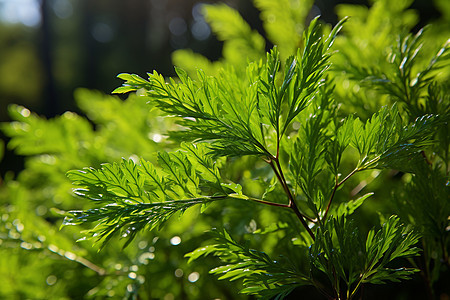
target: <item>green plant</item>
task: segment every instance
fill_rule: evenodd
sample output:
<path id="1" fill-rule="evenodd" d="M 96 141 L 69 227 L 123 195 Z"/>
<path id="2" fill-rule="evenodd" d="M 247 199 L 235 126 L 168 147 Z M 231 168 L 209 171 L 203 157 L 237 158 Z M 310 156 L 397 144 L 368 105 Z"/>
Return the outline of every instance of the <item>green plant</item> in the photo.
<path id="1" fill-rule="evenodd" d="M 377 230 L 370 230 L 366 238 L 361 235 L 352 221 L 352 214 L 371 194 L 346 202 L 334 203 L 336 193 L 353 175 L 367 170 L 393 168 L 411 173 L 423 157 L 419 154 L 433 144 L 433 132 L 448 121 L 448 115 L 426 114 L 405 123 L 396 105 L 383 107 L 365 122 L 351 115 L 341 120 L 337 120 L 337 107 L 332 98 L 333 90 L 332 82 L 327 76 L 330 65 L 330 48 L 343 23 L 339 23 L 325 39 L 320 23 L 315 18 L 304 35 L 303 48 L 294 56 L 289 57 L 283 66 L 276 48 L 269 53 L 266 60 L 250 63 L 243 74 L 232 69 L 220 71 L 216 78 L 199 71 L 194 81 L 183 70 L 177 69 L 179 81 L 165 79 L 154 71 L 147 80 L 136 75 L 119 74 L 125 85 L 116 89 L 115 93 L 125 93 L 139 90 L 166 114 L 176 116 L 181 129 L 170 133 L 176 141 L 187 141 L 176 152 L 158 152 L 158 164 L 129 160 L 116 164 L 107 164 L 100 168 L 69 172 L 68 176 L 77 187 L 76 194 L 97 203 L 97 208 L 81 211 L 68 212 L 63 225 L 71 225 L 95 222 L 96 226 L 87 232 L 86 236 L 106 243 L 115 235 L 125 238 L 127 246 L 140 230 L 159 228 L 174 214 L 181 213 L 195 205 L 201 205 L 203 210 L 215 201 L 224 206 L 231 201 L 251 201 L 280 210 L 286 209 L 296 217 L 283 226 L 288 238 L 302 237 L 286 247 L 297 247 L 303 255 L 299 255 L 303 265 L 291 260 L 280 261 L 236 241 L 225 231 L 214 231 L 219 244 L 201 247 L 188 255 L 192 261 L 202 255 L 214 254 L 227 264 L 210 271 L 224 279 L 244 279 L 241 293 L 255 295 L 265 298 L 283 298 L 299 286 L 313 285 L 329 299 L 352 299 L 364 283 L 376 284 L 407 279 L 418 270 L 410 267 L 392 268 L 391 263 L 398 258 L 419 256 L 419 248 L 414 247 L 420 236 L 401 224 L 398 217 L 392 216 Z M 270 168 L 262 179 L 263 191 L 255 197 L 243 192 L 242 187 L 222 175 L 215 159 L 249 156 L 256 156 Z M 342 159 L 353 159 L 354 168 L 344 176 L 341 164 Z M 422 89 L 430 80 L 423 75 L 416 80 Z M 346 157 L 351 147 L 357 154 Z M 402 60 L 401 72 L 409 66 Z M 435 69 L 434 60 L 427 70 Z M 390 95 L 399 96 L 389 88 Z M 447 53 L 446 47 L 438 55 Z"/>
<path id="2" fill-rule="evenodd" d="M 409 34 L 418 19 L 414 11 L 407 9 L 412 1 L 375 0 L 370 8 L 352 5 L 338 6 L 339 17 L 352 16 L 332 29 L 316 19 L 307 27 L 312 1 L 256 1 L 268 38 L 276 47 L 266 54 L 264 38 L 250 27 L 236 11 L 224 5 L 205 5 L 206 20 L 224 44 L 222 60 L 213 62 L 188 50 L 179 50 L 172 54 L 178 78 L 165 78 L 154 71 L 147 79 L 125 73 L 118 76 L 125 81 L 116 93 L 132 93 L 125 101 L 96 92 L 79 89 L 74 95 L 86 118 L 70 112 L 49 121 L 20 106 L 10 106 L 11 123 L 2 124 L 2 131 L 12 139 L 8 146 L 26 157 L 26 168 L 15 178 L 9 174 L 2 181 L 0 197 L 0 276 L 8 279 L 0 285 L 1 298 L 69 298 L 188 299 L 211 298 L 231 299 L 296 297 L 348 299 L 380 294 L 385 298 L 406 298 L 420 295 L 395 282 L 413 278 L 415 287 L 426 287 L 429 298 L 449 295 L 445 285 L 449 272 L 448 194 L 449 154 L 448 44 L 449 28 L 445 0 L 439 1 L 443 17 L 416 34 Z M 228 280 L 210 281 L 208 273 Z M 75 197 L 69 192 L 75 183 Z"/>

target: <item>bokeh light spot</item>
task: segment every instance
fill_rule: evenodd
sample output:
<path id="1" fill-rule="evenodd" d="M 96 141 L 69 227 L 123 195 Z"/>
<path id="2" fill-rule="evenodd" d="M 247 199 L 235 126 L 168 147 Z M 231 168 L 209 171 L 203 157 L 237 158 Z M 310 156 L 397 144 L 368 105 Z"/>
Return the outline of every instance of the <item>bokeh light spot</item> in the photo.
<path id="1" fill-rule="evenodd" d="M 188 279 L 191 283 L 193 283 L 197 281 L 198 281 L 198 280 L 200 276 L 201 275 L 197 272 L 193 272 L 189 274 Z"/>
<path id="2" fill-rule="evenodd" d="M 180 278 L 181 277 L 182 277 L 184 273 L 183 270 L 178 268 L 179 269 L 176 269 L 174 273 L 176 277 Z"/>
<path id="3" fill-rule="evenodd" d="M 51 4 L 53 10 L 55 14 L 58 18 L 65 19 L 69 18 L 73 13 L 73 7 L 70 1 L 66 0 L 53 0 Z"/>
<path id="4" fill-rule="evenodd" d="M 57 277 L 54 275 L 49 275 L 46 280 L 46 283 L 50 286 L 54 285 L 57 281 Z"/>
<path id="5" fill-rule="evenodd" d="M 175 246 L 180 244 L 181 242 L 181 238 L 179 236 L 175 236 L 171 238 L 170 242 L 172 245 L 176 245 Z"/>
<path id="6" fill-rule="evenodd" d="M 102 43 L 106 43 L 110 42 L 113 38 L 114 34 L 113 30 L 110 25 L 107 24 L 102 22 L 97 22 L 92 28 L 91 33 L 94 39 L 99 42 Z"/>
<path id="7" fill-rule="evenodd" d="M 192 35 L 193 35 L 195 39 L 200 40 L 205 40 L 210 36 L 211 32 L 209 25 L 203 20 L 195 20 L 191 28 Z"/>
<path id="8" fill-rule="evenodd" d="M 39 1 L 33 0 L 24 0 L 20 1 L 4 1 L 0 7 L 0 20 L 4 22 L 11 23 L 20 23 L 26 26 L 31 27 L 36 27 L 40 24 L 42 19 L 40 9 L 40 5 Z"/>
<path id="9" fill-rule="evenodd" d="M 171 19 L 169 25 L 169 29 L 172 34 L 176 36 L 180 36 L 187 32 L 187 26 L 185 20 L 179 17 L 176 17 Z"/>

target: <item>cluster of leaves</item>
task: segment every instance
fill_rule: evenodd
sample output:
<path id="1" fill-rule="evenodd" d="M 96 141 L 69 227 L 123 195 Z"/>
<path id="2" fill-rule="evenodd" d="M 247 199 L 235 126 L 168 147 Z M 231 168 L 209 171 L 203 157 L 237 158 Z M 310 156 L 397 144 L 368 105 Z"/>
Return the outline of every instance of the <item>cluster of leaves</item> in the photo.
<path id="1" fill-rule="evenodd" d="M 15 122 L 2 125 L 3 131 L 12 138 L 9 147 L 28 157 L 26 170 L 15 180 L 5 178 L 1 200 L 2 261 L 17 262 L 17 271 L 12 280 L 43 266 L 26 297 L 45 297 L 47 290 L 37 288 L 46 281 L 53 294 L 63 297 L 114 297 L 121 294 L 128 298 L 199 298 L 232 298 L 254 295 L 267 299 L 281 299 L 312 285 L 327 298 L 354 299 L 363 285 L 410 279 L 420 272 L 432 298 L 436 286 L 449 270 L 448 196 L 449 148 L 448 131 L 450 112 L 448 92 L 449 43 L 433 48 L 449 32 L 442 29 L 444 21 L 414 35 L 408 34 L 417 20 L 415 12 L 407 9 L 411 1 L 374 0 L 371 9 L 350 5 L 338 6 L 338 14 L 343 20 L 332 30 L 315 19 L 306 27 L 312 1 L 277 1 L 255 0 L 269 40 L 277 46 L 266 54 L 264 38 L 249 26 L 235 10 L 225 5 L 204 5 L 206 19 L 223 44 L 223 60 L 213 62 L 188 50 L 178 50 L 173 54 L 178 79 L 167 79 L 156 72 L 148 73 L 148 80 L 133 74 L 119 74 L 125 85 L 115 89 L 116 93 L 138 92 L 125 101 L 83 90 L 75 95 L 90 121 L 70 112 L 49 121 L 38 117 L 22 107 L 12 106 L 10 113 Z M 207 281 L 206 271 L 218 263 L 207 254 L 220 258 L 224 265 L 214 268 L 209 272 L 232 283 Z M 17 295 L 27 282 L 25 278 L 17 281 L 17 291 L 10 285 L 0 293 L 6 297 Z M 206 242 L 200 233 L 215 226 L 228 228 L 211 232 L 218 243 Z M 399 170 L 405 184 L 396 182 L 383 169 Z M 102 251 L 96 254 L 89 241 L 73 244 L 77 238 L 101 243 Z M 86 229 L 80 234 L 76 227 L 67 226 L 57 232 L 61 215 L 66 216 L 62 225 L 78 225 Z M 380 221 L 373 219 L 373 203 L 381 203 Z M 202 263 L 188 264 L 180 258 L 188 251 L 189 262 L 202 258 Z M 372 192 L 357 195 L 373 179 Z M 195 271 L 202 275 L 193 280 L 183 275 Z M 75 185 L 76 198 L 69 196 L 70 182 Z M 29 259 L 21 263 L 22 251 L 27 251 Z M 85 278 L 82 289 L 77 289 L 80 278 Z M 176 143 L 169 142 L 165 137 L 167 131 Z M 243 295 L 230 295 L 239 288 Z M 353 16 L 342 27 L 346 15 Z M 0 272 L 11 274 L 10 270 L 0 268 Z M 395 183 L 395 194 L 388 194 Z M 180 239 L 185 247 L 176 246 Z"/>
<path id="2" fill-rule="evenodd" d="M 312 264 L 329 279 L 332 284 L 335 293 L 342 299 L 349 299 L 356 295 L 359 287 L 365 283 L 382 284 L 388 281 L 396 282 L 409 278 L 418 269 L 410 268 L 392 268 L 386 267 L 396 258 L 417 256 L 420 250 L 413 246 L 418 242 L 419 236 L 404 228 L 397 216 L 391 216 L 383 225 L 380 231 L 370 230 L 364 244 L 358 230 L 352 222 L 343 218 L 333 218 L 328 220 L 320 230 L 323 238 L 314 243 L 311 249 Z M 323 288 L 322 292 L 332 299 L 333 292 Z M 320 278 L 319 274 L 314 275 Z"/>
<path id="3" fill-rule="evenodd" d="M 299 286 L 311 284 L 310 279 L 290 264 L 271 259 L 266 253 L 251 249 L 246 245 L 241 244 L 234 240 L 227 231 L 212 230 L 211 235 L 220 243 L 199 248 L 190 253 L 186 254 L 190 261 L 195 260 L 202 256 L 212 254 L 219 257 L 223 261 L 229 263 L 213 269 L 209 273 L 220 275 L 219 280 L 226 279 L 233 281 L 244 278 L 245 289 L 241 290 L 241 293 L 250 294 L 262 296 L 263 299 L 270 299 L 274 297 L 282 298 L 288 295 L 294 289 Z"/>
<path id="4" fill-rule="evenodd" d="M 76 189 L 75 193 L 81 197 L 96 201 L 101 208 L 84 211 L 71 211 L 69 216 L 65 218 L 63 225 L 74 225 L 86 222 L 98 222 L 98 226 L 90 232 L 91 237 L 97 237 L 104 240 L 103 245 L 119 232 L 122 237 L 128 238 L 125 247 L 131 242 L 137 233 L 147 227 L 150 229 L 159 228 L 175 213 L 182 213 L 193 205 L 201 204 L 206 207 L 209 202 L 240 197 L 240 186 L 235 184 L 225 184 L 220 182 L 220 176 L 217 166 L 212 164 L 212 160 L 202 156 L 206 153 L 204 144 L 184 145 L 185 152 L 178 151 L 174 153 L 161 152 L 157 154 L 160 168 L 156 169 L 152 164 L 142 159 L 137 164 L 132 160 L 124 160 L 119 164 L 104 164 L 100 170 L 90 169 L 69 172 L 68 177 L 74 184 L 84 187 Z"/>
<path id="5" fill-rule="evenodd" d="M 2 278 L 7 278 L 2 287 L 0 294 L 2 298 L 14 298 L 20 295 L 29 298 L 46 298 L 49 293 L 56 297 L 71 298 L 115 297 L 129 293 L 130 297 L 142 287 L 152 291 L 151 297 L 162 298 L 167 294 L 168 287 L 174 285 L 177 279 L 173 274 L 173 270 L 181 266 L 188 273 L 196 270 L 181 261 L 161 254 L 173 251 L 175 247 L 168 242 L 175 235 L 179 235 L 184 241 L 204 230 L 181 233 L 178 226 L 166 226 L 166 230 L 157 237 L 151 234 L 137 237 L 131 246 L 123 251 L 121 243 L 112 241 L 100 253 L 87 242 L 74 243 L 83 237 L 77 229 L 73 230 L 69 227 L 59 231 L 64 210 L 75 208 L 79 210 L 90 208 L 90 204 L 71 196 L 72 184 L 65 175 L 67 171 L 89 165 L 98 167 L 104 162 L 113 162 L 125 157 L 132 159 L 139 157 L 153 159 L 152 153 L 158 149 L 171 149 L 170 145 L 160 133 L 173 126 L 171 120 L 159 117 L 160 113 L 147 104 L 145 99 L 132 95 L 125 100 L 80 88 L 75 94 L 78 105 L 89 118 L 70 112 L 52 119 L 40 117 L 21 106 L 11 106 L 8 111 L 15 122 L 2 124 L 2 131 L 12 138 L 7 146 L 26 157 L 25 168 L 14 180 L 10 173 L 3 180 L 0 195 L 1 228 L 0 233 L 2 258 L 0 272 Z M 150 268 L 157 274 L 151 283 L 146 279 Z M 183 254 L 183 248 L 179 247 L 180 258 Z M 206 280 L 203 285 L 207 290 L 209 284 Z M 160 256 L 158 260 L 152 260 L 153 255 Z M 134 272 L 137 276 L 129 277 L 129 272 Z M 194 222 L 192 216 L 187 221 Z M 168 272 L 168 266 L 174 269 Z M 191 294 L 196 295 L 195 289 Z"/>
<path id="6" fill-rule="evenodd" d="M 310 260 L 312 268 L 324 272 L 331 283 L 331 292 L 307 273 L 290 273 L 263 253 L 240 246 L 226 232 L 218 236 L 226 242 L 219 246 L 205 247 L 190 256 L 213 253 L 227 261 L 234 255 L 234 264 L 213 269 L 213 273 L 227 272 L 221 278 L 237 279 L 245 276 L 243 293 L 283 298 L 299 285 L 312 284 L 329 297 L 352 298 L 362 283 L 383 283 L 389 278 L 393 281 L 408 278 L 416 269 L 391 269 L 385 266 L 396 258 L 418 255 L 418 250 L 414 246 L 419 237 L 402 229 L 398 218 L 392 216 L 377 234 L 370 230 L 365 243 L 357 237 L 349 239 L 356 230 L 345 220 L 369 195 L 356 200 L 353 209 L 346 202 L 335 210 L 344 212 L 338 220 L 327 216 L 337 189 L 356 173 L 369 169 L 397 168 L 409 172 L 416 159 L 420 159 L 420 152 L 431 144 L 433 132 L 438 125 L 447 121 L 447 117 L 425 115 L 404 126 L 396 106 L 384 107 L 365 122 L 350 115 L 341 122 L 335 122 L 336 112 L 329 97 L 333 93 L 324 76 L 329 66 L 330 48 L 343 22 L 339 23 L 326 39 L 322 36 L 320 23 L 315 19 L 305 33 L 303 50 L 288 59 L 283 67 L 276 49 L 269 53 L 266 60 L 249 64 L 243 76 L 232 70 L 225 70 L 215 77 L 208 76 L 199 70 L 196 80 L 191 79 L 184 71 L 177 69 L 179 81 L 167 81 L 154 71 L 147 80 L 136 75 L 124 74 L 118 76 L 126 82 L 114 92 L 119 93 L 141 90 L 164 112 L 178 117 L 178 124 L 186 128 L 172 133 L 173 138 L 208 143 L 202 154 L 206 159 L 252 155 L 260 158 L 271 167 L 288 203 L 274 202 L 239 194 L 239 198 L 273 206 L 288 208 L 295 214 L 312 240 Z M 106 205 L 98 209 L 69 212 L 64 224 L 99 221 L 91 233 L 107 240 L 113 233 L 121 231 L 132 239 L 137 231 L 146 227 L 153 228 L 162 224 L 176 211 L 182 211 L 194 205 L 234 196 L 217 190 L 214 196 L 196 191 L 202 181 L 198 170 L 193 171 L 186 157 L 168 153 L 159 155 L 161 168 L 166 167 L 166 177 L 159 179 L 151 165 L 142 160 L 138 166 L 130 162 L 105 167 L 101 170 L 87 170 L 69 174 L 75 184 L 80 185 L 79 195 Z M 356 166 L 345 178 L 340 179 L 340 163 L 347 146 L 351 146 L 360 154 Z M 174 191 L 175 187 L 180 191 L 166 201 L 162 191 Z M 208 171 L 216 175 L 214 185 L 220 187 L 222 179 L 217 171 Z M 294 121 L 300 124 L 299 131 L 291 128 Z M 290 282 L 291 275 L 302 280 Z M 346 287 L 342 290 L 341 279 L 346 281 Z M 362 257 L 352 255 L 359 249 Z M 306 211 L 302 206 L 302 197 L 306 203 Z M 164 180 L 175 184 L 165 186 Z M 324 178 L 326 184 L 317 184 Z"/>
<path id="7" fill-rule="evenodd" d="M 282 85 L 278 87 L 280 60 L 278 51 L 274 49 L 267 57 L 267 63 L 260 62 L 252 63 L 246 69 L 246 76 L 242 78 L 232 71 L 224 71 L 216 77 L 208 77 L 200 70 L 198 76 L 200 80 L 194 81 L 178 68 L 177 72 L 181 82 L 177 84 L 173 79 L 168 85 L 162 76 L 156 73 L 150 74 L 148 80 L 142 79 L 138 75 L 122 74 L 117 76 L 125 81 L 125 85 L 115 90 L 116 93 L 135 91 L 142 88 L 148 91 L 147 95 L 155 100 L 156 105 L 163 111 L 183 118 L 177 123 L 190 129 L 177 135 L 185 139 L 204 141 L 221 141 L 212 144 L 211 151 L 216 156 L 231 156 L 254 155 L 272 157 L 276 155 L 276 149 L 270 149 L 270 145 L 277 145 L 289 126 L 300 112 L 304 110 L 314 97 L 323 83 L 322 78 L 328 67 L 329 49 L 336 34 L 341 27 L 341 23 L 337 25 L 328 39 L 324 41 L 316 18 L 310 26 L 310 32 L 306 33 L 305 47 L 302 53 L 288 59 L 286 71 L 282 79 Z M 287 107 L 287 111 L 282 110 Z"/>
<path id="8" fill-rule="evenodd" d="M 434 141 L 427 146 L 428 150 L 421 152 L 423 159 L 417 159 L 408 171 L 396 165 L 396 169 L 413 172 L 406 185 L 394 192 L 394 208 L 404 221 L 414 225 L 416 230 L 422 234 L 423 255 L 411 262 L 421 270 L 421 274 L 427 286 L 429 299 L 435 297 L 435 286 L 444 278 L 449 266 L 448 251 L 450 244 L 448 231 L 450 211 L 448 207 L 448 196 L 449 156 L 450 146 L 448 138 L 450 101 L 448 95 L 448 81 L 449 77 L 448 66 L 450 61 L 448 31 L 437 32 L 443 28 L 440 22 L 425 27 L 414 34 L 408 33 L 415 22 L 414 11 L 402 12 L 410 2 L 388 4 L 384 1 L 377 1 L 378 9 L 392 5 L 398 5 L 396 14 L 400 14 L 398 20 L 404 20 L 399 23 L 387 23 L 390 28 L 400 27 L 394 30 L 400 33 L 395 37 L 391 36 L 383 42 L 374 40 L 370 44 L 379 46 L 378 56 L 374 53 L 370 54 L 374 59 L 370 60 L 375 64 L 357 64 L 356 55 L 368 55 L 367 51 L 354 52 L 351 47 L 338 47 L 343 55 L 336 60 L 338 71 L 345 71 L 347 83 L 352 90 L 356 86 L 359 93 L 385 103 L 397 102 L 403 119 L 410 123 L 424 122 L 427 114 L 438 115 L 442 121 L 432 134 Z M 371 9 L 366 19 L 357 19 L 358 25 L 380 22 L 370 14 L 376 15 L 376 9 Z M 344 34 L 336 43 L 358 43 L 361 37 L 357 38 L 354 34 L 348 36 Z M 365 112 L 371 104 L 367 101 L 359 101 L 365 105 Z M 356 25 L 349 30 L 358 31 Z M 377 35 L 368 35 L 373 38 L 377 39 Z"/>

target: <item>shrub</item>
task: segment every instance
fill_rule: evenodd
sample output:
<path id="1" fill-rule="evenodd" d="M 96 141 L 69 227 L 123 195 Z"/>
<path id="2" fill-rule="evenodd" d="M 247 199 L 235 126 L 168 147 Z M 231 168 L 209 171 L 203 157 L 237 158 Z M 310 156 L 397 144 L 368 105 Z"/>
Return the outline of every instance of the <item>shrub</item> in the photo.
<path id="1" fill-rule="evenodd" d="M 438 22 L 414 34 L 410 33 L 416 19 L 407 2 L 376 1 L 370 9 L 352 6 L 338 7 L 342 20 L 333 29 L 315 19 L 303 28 L 312 2 L 293 3 L 256 0 L 269 38 L 277 45 L 265 55 L 264 39 L 249 27 L 235 11 L 225 5 L 205 6 L 206 18 L 224 44 L 224 59 L 216 63 L 184 49 L 173 54 L 178 78 L 166 78 L 154 71 L 145 79 L 135 74 L 119 74 L 124 83 L 114 93 L 134 93 L 125 101 L 82 89 L 75 93 L 80 105 L 97 128 L 72 112 L 48 121 L 14 105 L 9 112 L 15 121 L 2 127 L 11 138 L 10 146 L 28 157 L 26 168 L 16 180 L 5 178 L 2 199 L 2 260 L 16 263 L 11 278 L 19 278 L 19 270 L 27 270 L 35 276 L 1 291 L 6 296 L 44 297 L 47 291 L 40 286 L 46 282 L 57 297 L 113 297 L 119 294 L 129 298 L 235 298 L 250 295 L 278 299 L 299 294 L 311 298 L 350 299 L 360 296 L 363 287 L 376 294 L 383 283 L 392 298 L 408 292 L 388 290 L 392 283 L 421 276 L 429 299 L 446 292 L 440 286 L 449 273 L 448 134 L 449 119 L 448 78 L 449 43 Z M 80 225 L 85 229 L 80 235 L 78 227 L 64 226 L 61 232 L 54 230 L 64 215 L 63 225 Z M 206 280 L 210 268 L 212 274 L 231 283 Z M 97 253 L 85 239 L 99 244 L 101 251 Z M 76 197 L 69 195 L 71 181 Z M 20 253 L 26 250 L 28 254 L 23 261 Z M 353 16 L 347 22 L 343 14 Z M 219 267 L 214 255 L 223 263 Z M 23 289 L 25 283 L 34 288 Z"/>

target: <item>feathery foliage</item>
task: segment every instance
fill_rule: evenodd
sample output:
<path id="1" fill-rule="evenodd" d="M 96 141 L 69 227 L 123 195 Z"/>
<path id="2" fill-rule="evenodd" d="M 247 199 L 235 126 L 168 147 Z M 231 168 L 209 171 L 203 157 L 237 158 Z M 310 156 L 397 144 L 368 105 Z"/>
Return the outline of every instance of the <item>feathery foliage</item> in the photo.
<path id="1" fill-rule="evenodd" d="M 28 157 L 26 170 L 15 180 L 6 178 L 1 195 L 1 248 L 20 250 L 13 255 L 1 256 L 0 261 L 21 263 L 21 251 L 33 253 L 25 270 L 38 269 L 40 259 L 45 262 L 43 273 L 58 269 L 58 282 L 66 282 L 68 290 L 74 290 L 74 278 L 84 282 L 74 297 L 106 298 L 124 294 L 126 298 L 246 298 L 279 299 L 291 297 L 315 297 L 307 293 L 317 292 L 330 299 L 354 299 L 361 296 L 361 289 L 381 289 L 379 285 L 422 277 L 429 299 L 444 293 L 439 288 L 449 272 L 449 222 L 448 187 L 449 161 L 448 40 L 438 47 L 449 30 L 436 31 L 434 24 L 415 34 L 408 33 L 417 21 L 415 12 L 407 9 L 411 1 L 376 0 L 370 8 L 347 5 L 339 6 L 338 13 L 342 20 L 333 28 L 327 28 L 317 17 L 307 24 L 312 1 L 276 1 L 254 0 L 259 9 L 268 40 L 277 46 L 265 54 L 265 38 L 247 24 L 237 11 L 223 4 L 204 6 L 205 19 L 223 44 L 223 59 L 213 62 L 187 49 L 174 52 L 177 78 L 166 78 L 155 71 L 143 78 L 134 74 L 117 75 L 124 83 L 113 92 L 120 94 L 132 93 L 126 101 L 84 90 L 76 91 L 79 104 L 89 119 L 70 113 L 47 121 L 20 106 L 11 106 L 10 113 L 15 122 L 1 125 L 3 130 L 12 139 L 8 146 Z M 201 232 L 219 226 L 211 232 L 215 242 L 205 239 Z M 55 232 L 63 216 L 62 231 Z M 209 280 L 208 272 L 222 280 Z M 42 291 L 28 298 L 46 296 Z M 0 295 L 16 295 L 8 289 Z M 72 198 L 67 191 L 75 186 Z"/>
<path id="2" fill-rule="evenodd" d="M 97 227 L 86 234 L 91 238 L 95 237 L 99 240 L 104 240 L 103 245 L 115 234 L 119 234 L 127 240 L 124 246 L 128 245 L 138 232 L 146 228 L 150 229 L 159 228 L 175 213 L 182 213 L 187 209 L 198 204 L 206 205 L 213 201 L 221 200 L 231 197 L 240 198 L 240 186 L 221 183 L 217 167 L 199 156 L 204 152 L 204 145 L 198 144 L 186 147 L 187 151 L 183 152 L 168 153 L 164 152 L 158 153 L 159 168 L 144 160 L 140 160 L 138 164 L 131 160 L 124 160 L 118 164 L 104 164 L 100 170 L 89 168 L 79 171 L 72 171 L 68 173 L 69 179 L 80 188 L 73 190 L 78 196 L 95 201 L 103 207 L 82 211 L 71 211 L 65 219 L 62 225 L 74 225 L 86 222 L 98 222 Z"/>
<path id="3" fill-rule="evenodd" d="M 272 260 L 266 253 L 251 249 L 246 245 L 242 245 L 233 239 L 227 231 L 222 231 L 214 230 L 210 232 L 219 244 L 210 245 L 197 249 L 190 253 L 186 254 L 190 261 L 195 260 L 202 256 L 212 254 L 219 257 L 228 264 L 212 269 L 210 273 L 220 276 L 219 279 L 227 279 L 232 281 L 240 279 L 244 279 L 244 288 L 240 293 L 259 295 L 263 299 L 270 299 L 275 296 L 282 298 L 286 296 L 296 287 L 307 284 L 311 284 L 308 277 L 288 264 Z"/>
<path id="4" fill-rule="evenodd" d="M 336 191 L 355 173 L 369 169 L 399 168 L 411 171 L 411 161 L 420 157 L 420 151 L 431 145 L 433 131 L 442 120 L 432 115 L 424 115 L 412 124 L 403 125 L 397 106 L 384 107 L 365 122 L 351 115 L 336 124 L 336 107 L 331 99 L 333 90 L 325 76 L 329 66 L 330 48 L 345 19 L 332 30 L 327 38 L 323 37 L 320 23 L 316 18 L 305 32 L 302 49 L 282 63 L 277 48 L 268 53 L 266 60 L 249 64 L 243 76 L 231 69 L 221 71 L 215 78 L 199 70 L 196 81 L 181 69 L 176 69 L 180 81 L 172 79 L 168 81 L 154 71 L 146 80 L 137 75 L 119 74 L 125 85 L 116 89 L 114 93 L 124 93 L 141 90 L 149 100 L 169 116 L 175 116 L 182 129 L 171 133 L 172 138 L 192 142 L 181 147 L 183 151 L 157 153 L 159 167 L 142 160 L 137 163 L 124 160 L 121 164 L 105 165 L 100 170 L 90 169 L 69 173 L 69 177 L 79 188 L 75 190 L 78 195 L 97 202 L 101 208 L 69 212 L 64 224 L 69 225 L 93 222 L 98 223 L 88 234 L 108 242 L 114 234 L 119 233 L 128 239 L 125 246 L 143 229 L 160 228 L 174 213 L 180 213 L 197 204 L 206 204 L 218 200 L 237 198 L 290 210 L 298 219 L 311 240 L 305 246 L 311 247 L 309 258 L 312 270 L 325 273 L 331 283 L 331 292 L 307 273 L 303 273 L 292 266 L 279 264 L 263 252 L 255 251 L 239 244 L 225 231 L 215 233 L 222 243 L 203 247 L 189 254 L 191 260 L 212 253 L 228 264 L 211 270 L 222 279 L 238 280 L 244 277 L 244 288 L 241 292 L 267 298 L 283 298 L 299 286 L 311 283 L 327 296 L 349 299 L 355 296 L 362 283 L 382 284 L 387 280 L 396 281 L 409 278 L 417 269 L 411 268 L 390 269 L 386 265 L 396 258 L 417 256 L 417 235 L 403 229 L 399 219 L 392 216 L 377 233 L 370 231 L 365 241 L 359 237 L 350 221 L 346 220 L 364 201 L 370 194 L 332 209 L 328 216 Z M 277 181 L 287 201 L 275 202 L 251 197 L 242 192 L 239 184 L 225 190 L 224 181 L 213 161 L 222 157 L 239 157 L 251 155 L 263 160 L 272 170 L 275 181 L 267 187 L 265 194 L 273 190 Z M 353 147 L 360 155 L 355 167 L 345 178 L 340 179 L 340 161 L 347 147 Z M 297 130 L 293 129 L 294 121 L 301 125 Z M 233 34 L 224 30 L 223 38 Z M 340 279 L 346 282 L 345 288 L 339 283 Z M 203 169 L 193 168 L 193 165 L 201 165 Z"/>

